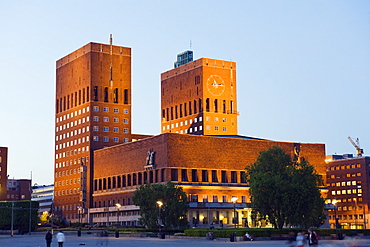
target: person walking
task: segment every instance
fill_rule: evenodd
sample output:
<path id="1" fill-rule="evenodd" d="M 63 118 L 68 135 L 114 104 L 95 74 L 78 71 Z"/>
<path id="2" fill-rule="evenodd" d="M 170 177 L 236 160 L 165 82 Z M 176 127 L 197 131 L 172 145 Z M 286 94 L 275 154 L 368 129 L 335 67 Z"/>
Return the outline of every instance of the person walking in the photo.
<path id="1" fill-rule="evenodd" d="M 297 247 L 303 247 L 304 245 L 304 236 L 302 232 L 300 232 L 297 234 L 296 241 Z"/>
<path id="2" fill-rule="evenodd" d="M 312 232 L 313 231 L 309 229 L 308 232 L 308 234 L 307 239 L 310 246 L 313 245 L 317 245 L 317 240 L 316 235 Z"/>
<path id="3" fill-rule="evenodd" d="M 50 247 L 51 245 L 52 239 L 52 235 L 50 230 L 49 229 L 45 236 L 46 244 L 47 247 Z"/>
<path id="4" fill-rule="evenodd" d="M 63 243 L 65 242 L 65 236 L 63 232 L 61 231 L 59 231 L 56 236 L 58 244 L 58 247 L 63 247 Z"/>

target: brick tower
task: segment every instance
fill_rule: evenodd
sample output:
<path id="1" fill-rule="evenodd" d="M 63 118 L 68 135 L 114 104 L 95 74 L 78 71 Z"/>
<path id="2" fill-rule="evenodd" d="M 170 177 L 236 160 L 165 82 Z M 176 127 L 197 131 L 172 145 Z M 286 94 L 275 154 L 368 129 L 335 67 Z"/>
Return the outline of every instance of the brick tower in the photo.
<path id="1" fill-rule="evenodd" d="M 184 134 L 207 135 L 237 135 L 238 131 L 237 126 L 237 117 L 236 78 L 236 63 L 234 62 L 205 58 L 192 61 L 192 51 L 187 51 L 179 55 L 174 69 L 168 71 L 161 74 L 161 106 L 162 112 L 161 133 L 172 132 Z"/>
<path id="2" fill-rule="evenodd" d="M 131 48 L 115 46 L 111 44 L 90 43 L 62 58 L 56 62 L 56 96 L 55 137 L 55 189 L 54 210 L 57 215 L 61 215 L 71 222 L 86 222 L 86 209 L 92 205 L 94 162 L 93 152 L 98 149 L 131 141 Z"/>

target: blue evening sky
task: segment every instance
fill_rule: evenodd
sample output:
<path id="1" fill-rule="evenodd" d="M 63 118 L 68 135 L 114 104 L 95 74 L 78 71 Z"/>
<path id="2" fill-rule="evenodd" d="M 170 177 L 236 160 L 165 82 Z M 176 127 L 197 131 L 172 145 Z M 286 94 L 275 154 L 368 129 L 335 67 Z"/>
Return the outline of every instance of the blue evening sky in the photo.
<path id="1" fill-rule="evenodd" d="M 113 44 L 132 47 L 133 121 L 133 133 L 160 134 L 160 73 L 172 69 L 177 54 L 190 48 L 191 42 L 195 59 L 205 57 L 235 61 L 237 65 L 237 80 L 239 120 L 239 134 L 281 141 L 325 143 L 327 154 L 356 153 L 354 148 L 346 137 L 360 138 L 361 147 L 370 152 L 369 112 L 370 70 L 370 1 L 326 0 L 292 1 L 242 0 L 197 0 L 177 1 L 173 0 L 101 1 L 66 0 L 62 1 L 23 1 L 1 0 L 0 8 L 0 146 L 9 146 L 8 175 L 17 178 L 29 178 L 32 170 L 34 183 L 47 184 L 53 183 L 54 138 L 55 61 L 89 42 L 109 43 L 109 35 L 113 34 Z"/>

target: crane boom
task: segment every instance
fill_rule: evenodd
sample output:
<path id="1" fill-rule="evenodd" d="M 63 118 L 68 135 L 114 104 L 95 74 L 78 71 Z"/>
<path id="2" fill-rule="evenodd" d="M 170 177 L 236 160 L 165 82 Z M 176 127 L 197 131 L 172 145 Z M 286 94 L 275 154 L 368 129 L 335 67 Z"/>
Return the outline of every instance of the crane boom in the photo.
<path id="1" fill-rule="evenodd" d="M 362 157 L 362 154 L 364 154 L 363 149 L 361 149 L 359 144 L 359 140 L 360 139 L 356 138 L 356 143 L 354 142 L 352 138 L 348 136 L 349 141 L 350 141 L 355 148 L 356 148 L 357 154 L 358 157 Z"/>

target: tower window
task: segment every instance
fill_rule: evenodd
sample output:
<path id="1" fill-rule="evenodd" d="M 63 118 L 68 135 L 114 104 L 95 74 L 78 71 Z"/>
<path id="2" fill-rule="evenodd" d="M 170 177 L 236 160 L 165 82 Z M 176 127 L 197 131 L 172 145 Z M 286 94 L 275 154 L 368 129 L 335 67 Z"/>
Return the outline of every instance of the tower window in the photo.
<path id="1" fill-rule="evenodd" d="M 210 108 L 209 103 L 209 102 L 210 101 L 208 97 L 206 100 L 206 112 L 209 112 L 210 109 L 208 108 Z"/>
<path id="2" fill-rule="evenodd" d="M 104 102 L 108 102 L 108 87 L 105 87 L 104 90 Z"/>
<path id="3" fill-rule="evenodd" d="M 128 89 L 125 89 L 124 92 L 124 104 L 128 104 Z"/>
<path id="4" fill-rule="evenodd" d="M 118 103 L 118 88 L 115 88 L 114 91 L 114 103 Z"/>
<path id="5" fill-rule="evenodd" d="M 98 101 L 98 86 L 94 86 L 94 101 Z"/>

